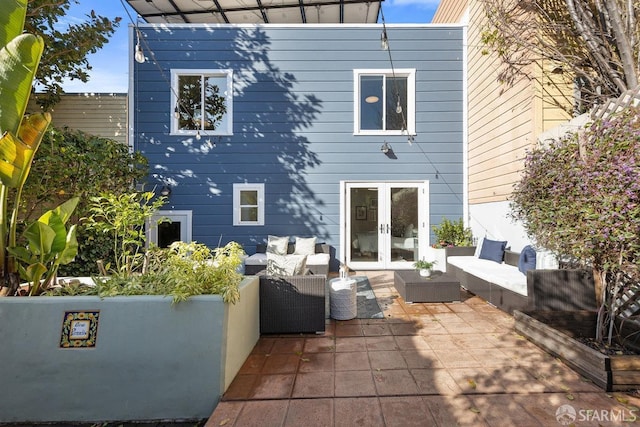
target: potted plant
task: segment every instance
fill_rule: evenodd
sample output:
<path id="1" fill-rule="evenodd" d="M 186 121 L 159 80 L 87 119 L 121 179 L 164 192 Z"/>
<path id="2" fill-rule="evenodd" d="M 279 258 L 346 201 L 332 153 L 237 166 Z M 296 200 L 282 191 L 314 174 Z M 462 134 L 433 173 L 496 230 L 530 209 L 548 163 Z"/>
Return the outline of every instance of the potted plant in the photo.
<path id="1" fill-rule="evenodd" d="M 415 268 L 419 271 L 420 276 L 426 277 L 430 277 L 434 266 L 437 262 L 437 260 L 431 261 L 422 260 L 418 260 L 413 264 Z"/>
<path id="2" fill-rule="evenodd" d="M 443 218 L 440 224 L 431 226 L 435 236 L 435 243 L 427 248 L 426 255 L 429 259 L 434 259 L 438 261 L 442 271 L 446 273 L 446 260 L 447 256 L 458 255 L 472 255 L 475 249 L 472 245 L 473 239 L 471 229 L 465 226 L 462 218 L 455 221 Z"/>

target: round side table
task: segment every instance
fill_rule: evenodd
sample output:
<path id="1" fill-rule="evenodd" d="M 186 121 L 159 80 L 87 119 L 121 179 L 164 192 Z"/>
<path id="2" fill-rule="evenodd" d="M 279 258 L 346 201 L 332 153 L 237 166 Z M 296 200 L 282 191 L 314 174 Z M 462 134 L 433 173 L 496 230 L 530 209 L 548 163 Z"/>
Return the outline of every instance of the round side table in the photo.
<path id="1" fill-rule="evenodd" d="M 330 309 L 331 317 L 337 320 L 347 320 L 355 318 L 357 315 L 357 282 L 353 279 L 348 279 L 336 278 L 330 280 Z"/>

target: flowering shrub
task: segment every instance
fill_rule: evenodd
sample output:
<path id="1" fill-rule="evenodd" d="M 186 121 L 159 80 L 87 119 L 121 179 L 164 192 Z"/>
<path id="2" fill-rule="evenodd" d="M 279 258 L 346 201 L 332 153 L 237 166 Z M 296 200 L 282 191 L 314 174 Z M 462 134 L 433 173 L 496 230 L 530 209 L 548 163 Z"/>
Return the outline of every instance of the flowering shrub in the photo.
<path id="1" fill-rule="evenodd" d="M 512 216 L 522 221 L 528 234 L 537 244 L 565 257 L 569 257 L 586 267 L 592 267 L 596 276 L 596 296 L 601 307 L 601 314 L 612 314 L 613 304 L 620 292 L 630 283 L 639 283 L 640 273 L 638 262 L 640 253 L 640 109 L 631 108 L 604 121 L 597 121 L 582 133 L 572 135 L 543 147 L 530 151 L 525 160 L 525 167 L 521 181 L 516 184 L 511 200 Z"/>

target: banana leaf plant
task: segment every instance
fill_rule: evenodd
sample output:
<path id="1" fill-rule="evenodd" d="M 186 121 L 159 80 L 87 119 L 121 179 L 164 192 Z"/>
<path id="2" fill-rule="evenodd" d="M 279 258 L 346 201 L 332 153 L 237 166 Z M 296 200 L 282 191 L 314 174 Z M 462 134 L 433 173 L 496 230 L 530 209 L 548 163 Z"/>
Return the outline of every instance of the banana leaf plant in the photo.
<path id="1" fill-rule="evenodd" d="M 26 247 L 22 246 L 8 248 L 9 253 L 19 260 L 18 269 L 21 279 L 28 281 L 29 296 L 39 295 L 41 289 L 45 290 L 54 284 L 59 266 L 70 263 L 78 253 L 78 244 L 76 236 L 76 225 L 72 225 L 67 231 L 66 224 L 77 206 L 79 198 L 75 197 L 55 208 L 46 212 L 36 221 L 25 229 L 24 236 L 28 243 Z"/>
<path id="2" fill-rule="evenodd" d="M 36 114 L 25 117 L 25 113 L 31 92 L 34 77 L 44 49 L 44 43 L 41 37 L 23 32 L 27 7 L 27 0 L 0 0 L 0 274 L 0 295 L 13 295 L 19 286 L 18 268 L 7 248 L 16 246 L 17 213 L 20 203 L 22 189 L 28 176 L 34 155 L 51 120 L 49 113 Z"/>

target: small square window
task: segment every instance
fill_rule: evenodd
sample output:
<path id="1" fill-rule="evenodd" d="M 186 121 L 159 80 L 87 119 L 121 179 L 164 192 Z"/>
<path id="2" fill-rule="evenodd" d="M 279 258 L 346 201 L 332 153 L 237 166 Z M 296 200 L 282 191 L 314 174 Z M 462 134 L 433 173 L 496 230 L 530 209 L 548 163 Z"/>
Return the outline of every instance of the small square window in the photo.
<path id="1" fill-rule="evenodd" d="M 233 184 L 233 217 L 234 225 L 238 226 L 245 225 L 264 225 L 264 184 Z"/>
<path id="2" fill-rule="evenodd" d="M 354 118 L 355 126 L 354 133 L 364 135 L 386 135 L 415 134 L 415 70 L 354 70 L 355 92 Z"/>
<path id="3" fill-rule="evenodd" d="M 171 133 L 181 135 L 232 135 L 232 72 L 228 70 L 172 70 L 172 87 L 171 102 L 172 114 Z"/>

